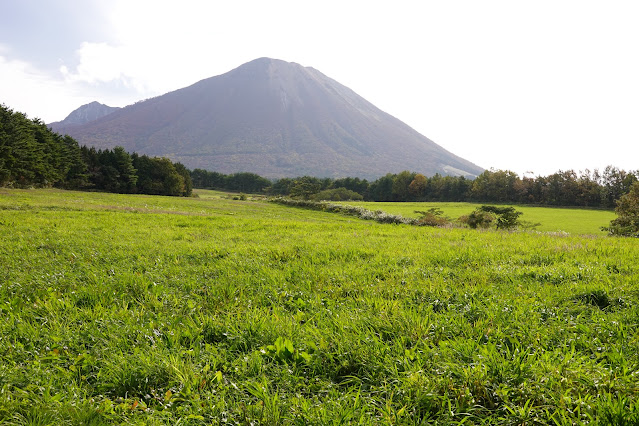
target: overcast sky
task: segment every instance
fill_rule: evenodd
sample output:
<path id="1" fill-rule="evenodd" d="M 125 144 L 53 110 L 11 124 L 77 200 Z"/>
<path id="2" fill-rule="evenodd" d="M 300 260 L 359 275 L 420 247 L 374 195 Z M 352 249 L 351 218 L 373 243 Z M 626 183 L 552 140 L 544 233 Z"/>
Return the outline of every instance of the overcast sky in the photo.
<path id="1" fill-rule="evenodd" d="M 560 170 L 604 169 L 609 164 L 628 170 L 639 170 L 639 2 L 607 0 L 402 1 L 342 0 L 305 1 L 89 0 L 0 0 L 0 103 L 48 122 L 61 120 L 79 106 L 95 100 L 113 106 L 123 106 L 193 84 L 202 79 L 221 74 L 255 58 L 270 57 L 311 66 L 348 87 L 450 151 L 482 167 L 511 170 L 519 174 L 547 175 Z"/>

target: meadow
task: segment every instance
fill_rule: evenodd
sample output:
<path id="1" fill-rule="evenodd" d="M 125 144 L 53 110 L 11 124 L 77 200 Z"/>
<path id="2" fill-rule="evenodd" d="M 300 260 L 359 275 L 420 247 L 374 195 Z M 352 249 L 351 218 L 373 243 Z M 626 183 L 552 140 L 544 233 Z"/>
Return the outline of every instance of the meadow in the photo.
<path id="1" fill-rule="evenodd" d="M 60 191 L 0 189 L 0 425 L 118 424 L 196 425 L 213 424 L 372 424 L 639 424 L 639 264 L 639 247 L 635 239 L 610 238 L 596 232 L 499 232 L 381 224 L 332 213 L 287 207 L 257 199 L 235 200 L 221 193 L 200 190 L 198 199 Z M 601 211 L 579 210 L 599 225 Z M 527 210 L 522 219 L 542 222 Z M 547 222 L 548 231 L 568 230 Z M 549 219 L 560 212 L 547 209 Z"/>
<path id="2" fill-rule="evenodd" d="M 533 229 L 543 232 L 562 232 L 579 235 L 606 235 L 600 228 L 607 226 L 616 216 L 612 210 L 559 207 L 552 208 L 548 207 L 537 207 L 522 205 L 500 205 L 501 207 L 510 206 L 523 213 L 521 220 L 540 225 Z M 388 213 L 416 218 L 420 216 L 414 211 L 425 211 L 431 208 L 438 208 L 442 210 L 444 215 L 454 219 L 469 214 L 478 207 L 482 205 L 481 203 L 454 202 L 403 202 L 399 203 L 389 202 L 343 202 L 346 204 L 360 206 L 370 210 L 382 210 Z"/>

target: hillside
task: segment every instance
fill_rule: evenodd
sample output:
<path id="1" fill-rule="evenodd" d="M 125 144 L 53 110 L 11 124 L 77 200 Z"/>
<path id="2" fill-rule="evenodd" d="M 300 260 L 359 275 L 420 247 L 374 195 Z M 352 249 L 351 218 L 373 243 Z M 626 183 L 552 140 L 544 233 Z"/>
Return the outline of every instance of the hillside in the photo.
<path id="1" fill-rule="evenodd" d="M 443 174 L 474 176 L 482 172 L 481 168 L 451 153 L 392 116 L 382 111 L 348 88 L 312 68 L 269 58 L 262 58 L 250 62 L 222 75 L 203 80 L 188 87 L 131 105 L 83 125 L 65 128 L 52 125 L 53 129 L 65 131 L 83 144 L 104 148 L 120 145 L 129 151 L 158 156 L 166 156 L 191 168 L 201 168 L 226 173 L 250 171 L 270 178 L 305 175 L 335 177 L 352 176 L 372 178 L 391 172 L 410 170 L 428 175 Z"/>

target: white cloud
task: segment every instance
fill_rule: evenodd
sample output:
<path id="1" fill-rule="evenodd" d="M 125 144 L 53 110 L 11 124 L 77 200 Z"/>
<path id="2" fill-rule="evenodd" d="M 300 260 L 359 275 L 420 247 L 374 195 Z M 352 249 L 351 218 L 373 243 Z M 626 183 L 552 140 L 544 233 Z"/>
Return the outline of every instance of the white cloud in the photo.
<path id="1" fill-rule="evenodd" d="M 76 53 L 79 58 L 79 62 L 74 73 L 69 72 L 68 67 L 64 65 L 60 67 L 60 71 L 68 81 L 82 81 L 92 84 L 100 82 L 108 82 L 123 79 L 125 70 L 123 70 L 121 65 L 126 63 L 126 59 L 123 55 L 123 51 L 116 48 L 105 43 L 95 43 L 83 42 L 80 48 Z"/>
<path id="2" fill-rule="evenodd" d="M 163 88 L 155 86 L 151 76 L 155 74 L 152 70 L 157 64 L 145 60 L 145 55 L 133 46 L 113 46 L 103 42 L 97 43 L 83 42 L 76 52 L 78 63 L 71 71 L 67 65 L 61 65 L 59 69 L 66 82 L 71 84 L 84 83 L 94 87 L 101 87 L 105 89 L 120 86 L 131 90 L 138 100 L 145 97 L 160 94 Z M 166 81 L 170 80 L 169 76 L 164 75 Z"/>
<path id="3" fill-rule="evenodd" d="M 39 118 L 48 123 L 64 119 L 70 112 L 82 105 L 97 100 L 113 106 L 125 106 L 141 98 L 135 93 L 123 93 L 114 86 L 107 88 L 105 84 L 94 77 L 91 84 L 79 77 L 63 78 L 62 74 L 54 76 L 37 68 L 28 62 L 12 59 L 0 55 L 0 101 L 13 110 L 25 113 L 32 118 Z M 105 80 L 109 79 L 108 73 L 95 74 Z"/>
<path id="4" fill-rule="evenodd" d="M 33 118 L 41 118 L 46 122 L 61 119 L 73 109 L 77 107 L 81 98 L 70 97 L 64 82 L 52 79 L 44 73 L 25 62 L 21 61 L 8 59 L 0 55 L 0 94 L 0 101 L 13 110 L 22 112 Z"/>

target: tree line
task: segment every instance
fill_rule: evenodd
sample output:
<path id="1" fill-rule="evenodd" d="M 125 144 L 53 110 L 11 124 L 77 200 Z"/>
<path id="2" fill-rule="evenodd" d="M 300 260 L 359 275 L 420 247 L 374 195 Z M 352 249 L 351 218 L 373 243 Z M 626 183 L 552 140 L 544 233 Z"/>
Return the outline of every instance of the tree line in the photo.
<path id="1" fill-rule="evenodd" d="M 634 182 L 639 181 L 639 171 L 625 171 L 609 165 L 604 171 L 560 171 L 549 176 L 519 177 L 515 172 L 500 170 L 487 170 L 473 180 L 458 176 L 444 176 L 437 174 L 429 178 L 422 174 L 406 171 L 395 174 L 388 174 L 370 182 L 364 179 L 347 177 L 337 179 L 306 176 L 294 178 L 283 178 L 272 181 L 252 173 L 237 173 L 229 175 L 198 169 L 191 171 L 194 187 L 288 196 L 304 199 L 327 200 L 360 199 L 371 201 L 429 201 L 510 203 L 561 206 L 577 206 L 603 208 L 613 208 L 622 195 L 627 194 Z"/>
<path id="2" fill-rule="evenodd" d="M 487 170 L 473 180 L 457 176 L 444 176 L 437 174 L 431 177 L 408 171 L 383 176 L 373 181 L 350 177 L 336 179 L 305 176 L 294 178 L 283 178 L 272 181 L 253 173 L 236 173 L 228 175 L 201 169 L 190 171 L 180 163 L 173 163 L 168 159 L 128 153 L 121 147 L 103 150 L 79 146 L 73 138 L 52 132 L 40 119 L 28 119 L 26 115 L 0 104 L 0 186 L 50 186 L 71 189 L 164 195 L 190 196 L 193 188 L 208 188 L 240 192 L 289 196 L 303 199 L 330 200 L 361 199 L 371 201 L 463 201 L 613 208 L 621 197 L 629 192 L 633 183 L 639 181 L 639 171 L 625 171 L 609 165 L 602 171 L 560 171 L 548 176 L 520 177 L 514 172 L 502 170 Z"/>
<path id="3" fill-rule="evenodd" d="M 128 153 L 121 146 L 113 149 L 98 150 L 79 145 L 74 139 L 67 135 L 63 136 L 52 131 L 39 119 L 30 119 L 23 113 L 15 112 L 4 105 L 0 105 L 0 186 L 11 186 L 22 187 L 35 186 L 82 190 L 93 190 L 122 193 L 133 193 L 180 196 L 190 196 L 192 192 L 192 183 L 189 170 L 180 163 L 173 163 L 168 159 Z"/>

